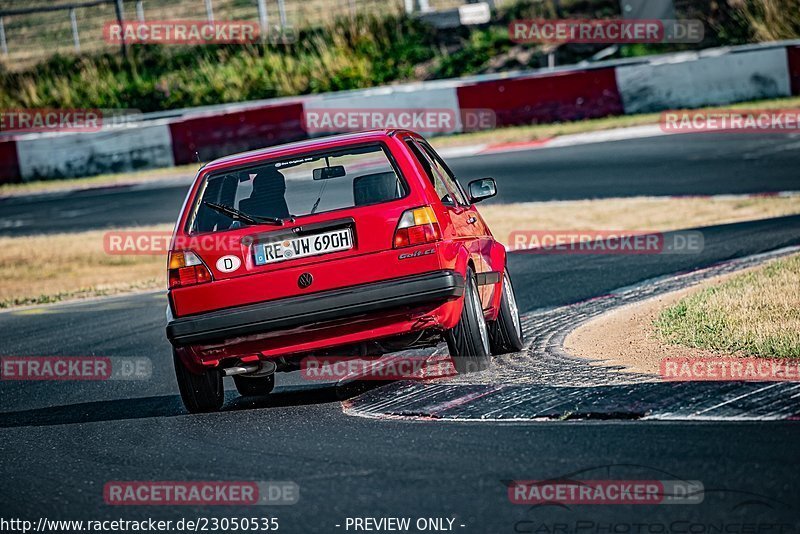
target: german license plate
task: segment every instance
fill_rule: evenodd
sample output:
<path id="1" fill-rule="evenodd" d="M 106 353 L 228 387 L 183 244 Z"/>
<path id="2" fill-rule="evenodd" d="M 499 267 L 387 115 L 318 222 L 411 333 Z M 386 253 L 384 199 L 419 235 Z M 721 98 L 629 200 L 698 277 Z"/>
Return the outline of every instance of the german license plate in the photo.
<path id="1" fill-rule="evenodd" d="M 352 230 L 347 228 L 339 230 L 260 244 L 256 248 L 255 261 L 256 265 L 263 265 L 312 256 L 320 255 L 347 250 L 353 248 Z"/>

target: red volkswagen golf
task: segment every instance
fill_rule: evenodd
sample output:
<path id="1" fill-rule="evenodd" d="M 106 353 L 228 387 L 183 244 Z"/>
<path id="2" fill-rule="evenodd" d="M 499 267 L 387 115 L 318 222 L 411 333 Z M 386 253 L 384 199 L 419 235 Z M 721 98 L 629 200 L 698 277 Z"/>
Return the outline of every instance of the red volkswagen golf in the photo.
<path id="1" fill-rule="evenodd" d="M 216 411 L 224 404 L 223 376 L 231 376 L 242 395 L 266 395 L 274 388 L 276 372 L 297 370 L 305 356 L 375 356 L 404 349 L 434 346 L 445 339 L 457 372 L 486 369 L 492 355 L 521 350 L 522 334 L 514 293 L 506 267 L 506 248 L 495 240 L 474 204 L 496 194 L 496 184 L 490 177 L 471 182 L 464 191 L 444 161 L 420 135 L 409 131 L 374 131 L 301 142 L 226 157 L 207 164 L 199 172 L 177 221 L 169 261 L 169 303 L 167 336 L 173 346 L 175 368 L 182 399 L 190 412 Z"/>

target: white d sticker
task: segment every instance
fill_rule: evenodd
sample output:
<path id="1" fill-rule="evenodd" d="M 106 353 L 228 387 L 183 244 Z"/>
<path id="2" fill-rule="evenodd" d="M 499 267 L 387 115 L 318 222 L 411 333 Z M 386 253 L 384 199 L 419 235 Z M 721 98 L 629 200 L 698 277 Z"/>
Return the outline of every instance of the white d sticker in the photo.
<path id="1" fill-rule="evenodd" d="M 217 262 L 216 267 L 220 272 L 229 273 L 238 270 L 241 265 L 241 259 L 235 256 L 229 255 L 220 258 Z"/>

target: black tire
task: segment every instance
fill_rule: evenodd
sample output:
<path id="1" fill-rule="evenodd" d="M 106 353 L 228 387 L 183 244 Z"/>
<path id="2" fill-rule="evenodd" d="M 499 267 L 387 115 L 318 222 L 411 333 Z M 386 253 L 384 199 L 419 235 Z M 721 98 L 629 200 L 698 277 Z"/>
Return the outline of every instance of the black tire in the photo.
<path id="1" fill-rule="evenodd" d="M 233 377 L 236 388 L 240 395 L 245 396 L 265 396 L 272 392 L 275 386 L 275 374 L 264 377 L 257 377 L 255 378 L 243 376 L 235 376 Z"/>
<path id="2" fill-rule="evenodd" d="M 451 357 L 456 370 L 460 374 L 485 370 L 490 366 L 491 362 L 488 327 L 485 321 L 477 288 L 477 283 L 472 269 L 468 268 L 466 273 L 464 303 L 459 323 L 445 335 Z"/>
<path id="3" fill-rule="evenodd" d="M 222 373 L 216 369 L 210 369 L 200 374 L 194 374 L 187 369 L 178 355 L 173 351 L 174 364 L 181 397 L 185 407 L 191 413 L 202 413 L 218 411 L 223 406 L 224 400 L 224 390 Z"/>
<path id="4" fill-rule="evenodd" d="M 503 278 L 501 302 L 497 320 L 490 324 L 490 337 L 492 354 L 497 355 L 518 352 L 523 349 L 523 335 L 513 286 L 507 270 Z"/>

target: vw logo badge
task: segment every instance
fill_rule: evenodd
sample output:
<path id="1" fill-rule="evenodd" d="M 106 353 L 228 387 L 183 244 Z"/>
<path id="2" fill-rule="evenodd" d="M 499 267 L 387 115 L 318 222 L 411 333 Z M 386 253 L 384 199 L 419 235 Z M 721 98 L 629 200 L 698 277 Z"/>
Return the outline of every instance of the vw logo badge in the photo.
<path id="1" fill-rule="evenodd" d="M 309 287 L 313 282 L 313 276 L 309 273 L 304 273 L 299 276 L 298 282 L 298 286 L 304 289 Z"/>

